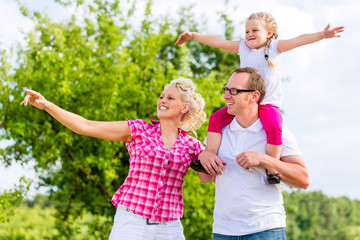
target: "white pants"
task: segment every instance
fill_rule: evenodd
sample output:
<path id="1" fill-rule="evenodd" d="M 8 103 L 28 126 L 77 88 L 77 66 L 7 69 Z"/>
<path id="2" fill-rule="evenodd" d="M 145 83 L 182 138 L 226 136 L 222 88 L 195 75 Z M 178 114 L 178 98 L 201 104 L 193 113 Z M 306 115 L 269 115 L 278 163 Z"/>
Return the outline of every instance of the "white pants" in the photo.
<path id="1" fill-rule="evenodd" d="M 183 227 L 179 219 L 173 221 L 163 222 L 157 225 L 147 225 L 147 219 L 126 209 L 125 207 L 118 205 L 118 207 L 114 219 L 114 224 L 110 235 L 109 240 L 185 240 L 183 232 Z"/>

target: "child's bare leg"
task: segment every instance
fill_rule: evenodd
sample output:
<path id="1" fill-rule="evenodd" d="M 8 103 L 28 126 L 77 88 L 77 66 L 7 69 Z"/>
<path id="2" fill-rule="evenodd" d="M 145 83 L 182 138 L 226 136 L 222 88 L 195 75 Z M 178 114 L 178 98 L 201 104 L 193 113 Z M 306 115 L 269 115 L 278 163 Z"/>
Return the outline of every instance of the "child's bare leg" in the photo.
<path id="1" fill-rule="evenodd" d="M 220 174 L 221 174 L 221 170 L 224 170 L 224 165 L 226 164 L 222 162 L 217 156 L 218 151 L 221 143 L 221 133 L 209 132 L 207 134 L 207 145 L 204 151 L 199 155 L 199 159 L 206 171 L 212 175 L 216 176 Z"/>
<path id="2" fill-rule="evenodd" d="M 282 145 L 278 145 L 268 144 L 266 145 L 266 149 L 267 155 L 268 155 L 279 160 L 281 155 L 282 149 Z"/>
<path id="3" fill-rule="evenodd" d="M 212 132 L 208 132 L 207 135 L 207 143 L 206 150 L 211 152 L 215 154 L 218 154 L 218 151 L 221 143 L 222 135 L 220 133 Z"/>
<path id="4" fill-rule="evenodd" d="M 280 160 L 280 158 L 282 150 L 282 145 L 278 145 L 268 144 L 266 146 L 267 155 L 271 156 L 272 157 L 278 159 L 276 160 Z M 280 182 L 280 178 L 278 177 L 276 172 L 268 172 L 268 170 L 267 169 L 268 177 L 268 182 L 271 184 L 275 184 Z"/>

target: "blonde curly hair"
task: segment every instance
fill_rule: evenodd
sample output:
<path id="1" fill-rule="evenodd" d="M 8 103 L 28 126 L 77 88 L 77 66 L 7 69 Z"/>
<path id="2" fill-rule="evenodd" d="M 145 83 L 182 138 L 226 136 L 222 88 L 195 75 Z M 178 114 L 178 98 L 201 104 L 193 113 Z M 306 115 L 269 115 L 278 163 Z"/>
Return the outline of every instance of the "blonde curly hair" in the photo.
<path id="1" fill-rule="evenodd" d="M 262 23 L 265 30 L 268 31 L 269 29 L 273 29 L 274 33 L 273 34 L 269 39 L 268 37 L 265 47 L 264 57 L 268 62 L 271 68 L 273 68 L 275 67 L 274 63 L 270 60 L 268 53 L 268 48 L 272 40 L 273 39 L 277 39 L 278 37 L 278 28 L 277 23 L 272 15 L 268 13 L 264 12 L 256 12 L 258 13 L 253 13 L 247 18 L 246 22 L 253 19 L 257 20 L 261 20 Z"/>
<path id="2" fill-rule="evenodd" d="M 188 131 L 194 131 L 200 128 L 202 124 L 206 119 L 206 115 L 204 111 L 205 102 L 199 93 L 196 92 L 196 87 L 192 80 L 186 78 L 180 77 L 180 78 L 172 80 L 169 84 L 164 87 L 164 89 L 168 87 L 174 86 L 178 88 L 183 102 L 184 103 L 189 105 L 189 111 L 185 115 L 181 121 L 180 126 L 183 130 Z"/>

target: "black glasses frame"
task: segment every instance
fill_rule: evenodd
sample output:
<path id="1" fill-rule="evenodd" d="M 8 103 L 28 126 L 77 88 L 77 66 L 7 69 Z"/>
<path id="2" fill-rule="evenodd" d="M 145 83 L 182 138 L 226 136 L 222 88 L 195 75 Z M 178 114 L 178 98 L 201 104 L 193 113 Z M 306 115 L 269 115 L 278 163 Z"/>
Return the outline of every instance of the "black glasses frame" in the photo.
<path id="1" fill-rule="evenodd" d="M 223 86 L 222 91 L 225 95 L 226 91 L 230 91 L 228 92 L 232 95 L 236 95 L 241 92 L 253 92 L 257 90 L 242 89 L 230 88 L 224 87 Z"/>

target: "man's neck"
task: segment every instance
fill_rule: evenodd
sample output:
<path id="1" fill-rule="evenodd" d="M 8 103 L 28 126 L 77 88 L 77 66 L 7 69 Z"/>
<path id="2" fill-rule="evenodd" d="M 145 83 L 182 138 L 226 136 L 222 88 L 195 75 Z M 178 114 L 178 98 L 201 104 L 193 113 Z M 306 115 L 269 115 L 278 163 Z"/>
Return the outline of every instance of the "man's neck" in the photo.
<path id="1" fill-rule="evenodd" d="M 258 115 L 258 110 L 256 109 L 257 110 L 248 111 L 240 113 L 236 115 L 235 116 L 236 119 L 239 125 L 244 128 L 248 128 L 249 127 L 258 120 L 259 116 Z"/>

